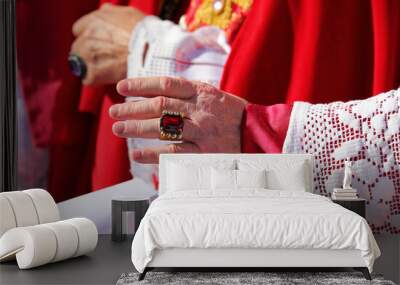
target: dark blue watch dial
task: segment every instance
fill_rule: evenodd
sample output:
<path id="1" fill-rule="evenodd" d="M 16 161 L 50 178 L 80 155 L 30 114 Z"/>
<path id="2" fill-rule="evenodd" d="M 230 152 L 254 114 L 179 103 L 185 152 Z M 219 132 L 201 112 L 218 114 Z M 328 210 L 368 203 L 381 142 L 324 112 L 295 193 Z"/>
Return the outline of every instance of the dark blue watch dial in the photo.
<path id="1" fill-rule="evenodd" d="M 85 63 L 78 55 L 71 54 L 68 58 L 69 67 L 72 73 L 76 76 L 82 79 L 86 76 L 86 74 L 87 68 Z"/>

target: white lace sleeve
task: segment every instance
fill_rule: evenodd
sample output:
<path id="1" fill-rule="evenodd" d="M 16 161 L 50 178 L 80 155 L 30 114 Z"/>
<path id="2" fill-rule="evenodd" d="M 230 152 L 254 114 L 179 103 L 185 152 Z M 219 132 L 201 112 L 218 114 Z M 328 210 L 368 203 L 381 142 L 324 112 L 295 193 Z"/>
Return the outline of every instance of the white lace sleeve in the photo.
<path id="1" fill-rule="evenodd" d="M 344 162 L 346 158 L 350 158 L 353 163 L 352 187 L 356 188 L 360 196 L 368 201 L 367 210 L 367 218 L 373 230 L 377 233 L 381 232 L 400 233 L 400 89 L 378 95 L 365 100 L 351 101 L 346 103 L 338 102 L 327 104 L 312 104 L 300 102 L 295 103 L 292 112 L 288 130 L 283 149 L 287 153 L 311 153 L 315 156 L 314 179 L 315 192 L 328 196 L 334 187 L 340 187 L 343 176 Z"/>

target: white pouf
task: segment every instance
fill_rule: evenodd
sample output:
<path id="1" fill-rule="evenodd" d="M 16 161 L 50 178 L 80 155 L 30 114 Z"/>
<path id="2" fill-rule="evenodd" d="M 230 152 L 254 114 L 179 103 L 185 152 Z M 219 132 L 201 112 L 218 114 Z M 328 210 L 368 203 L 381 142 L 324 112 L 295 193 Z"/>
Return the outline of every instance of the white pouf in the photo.
<path id="1" fill-rule="evenodd" d="M 54 256 L 57 249 L 57 242 L 52 231 L 50 229 L 38 225 L 27 227 L 15 228 L 8 231 L 0 238 L 0 261 L 13 259 L 16 257 L 19 268 L 24 269 L 42 265 L 50 262 Z"/>
<path id="2" fill-rule="evenodd" d="M 75 218 L 63 221 L 73 226 L 74 226 L 78 233 L 79 239 L 78 247 L 73 257 L 76 257 L 87 253 L 95 249 L 98 241 L 98 233 L 97 229 L 95 225 L 92 221 L 85 218 Z"/>
<path id="3" fill-rule="evenodd" d="M 98 239 L 98 234 L 96 226 L 91 220 L 84 218 L 75 218 L 63 221 L 59 221 L 60 217 L 59 210 L 52 196 L 46 191 L 42 189 L 28 189 L 30 190 L 5 192 L 0 193 L 0 262 L 9 260 L 16 259 L 20 269 L 26 269 L 83 255 L 95 249 Z"/>
<path id="4" fill-rule="evenodd" d="M 26 227 L 15 228 L 8 231 L 0 238 L 0 261 L 10 260 L 15 256 L 20 269 L 26 269 L 39 266 L 44 264 L 82 255 L 91 251 L 96 247 L 98 239 L 98 233 L 96 227 L 93 222 L 85 218 L 76 218 L 68 220 Z"/>
<path id="5" fill-rule="evenodd" d="M 44 227 L 49 227 L 56 237 L 57 243 L 61 245 L 57 247 L 56 255 L 53 257 L 52 262 L 55 262 L 69 258 L 75 255 L 76 251 L 77 252 L 79 240 L 78 233 L 74 227 L 70 224 L 63 221 L 58 222 L 45 224 Z"/>
<path id="6" fill-rule="evenodd" d="M 15 218 L 13 211 L 13 210 L 8 199 L 0 195 L 0 237 L 6 232 L 11 229 L 17 227 L 16 223 Z"/>
<path id="7" fill-rule="evenodd" d="M 14 215 L 17 227 L 31 226 L 39 223 L 38 216 L 36 212 L 35 207 L 32 200 L 29 195 L 21 191 L 15 191 L 11 192 L 4 192 L 0 194 L 7 199 L 13 211 L 13 215 Z"/>
<path id="8" fill-rule="evenodd" d="M 46 191 L 42 189 L 29 189 L 21 192 L 29 195 L 33 202 L 39 219 L 39 224 L 49 223 L 59 221 L 60 217 L 59 210 L 52 196 Z"/>
<path id="9" fill-rule="evenodd" d="M 40 224 L 58 221 L 60 218 L 59 210 L 52 196 L 46 191 L 42 189 L 28 189 L 30 190 L 5 192 L 0 193 L 0 236 L 10 229 L 16 227 L 30 226 Z"/>

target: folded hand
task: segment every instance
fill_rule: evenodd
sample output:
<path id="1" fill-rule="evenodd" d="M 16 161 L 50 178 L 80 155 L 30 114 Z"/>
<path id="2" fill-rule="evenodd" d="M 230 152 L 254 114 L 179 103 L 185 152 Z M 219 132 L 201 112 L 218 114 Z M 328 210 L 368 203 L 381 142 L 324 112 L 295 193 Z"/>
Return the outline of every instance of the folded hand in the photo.
<path id="1" fill-rule="evenodd" d="M 103 4 L 101 8 L 80 18 L 73 24 L 73 34 L 77 37 L 71 47 L 71 53 L 78 55 L 84 60 L 87 66 L 87 73 L 82 83 L 92 85 L 117 83 L 120 80 L 126 77 L 128 46 L 131 33 L 136 24 L 146 16 L 138 10 L 132 7 L 112 5 L 113 4 Z"/>

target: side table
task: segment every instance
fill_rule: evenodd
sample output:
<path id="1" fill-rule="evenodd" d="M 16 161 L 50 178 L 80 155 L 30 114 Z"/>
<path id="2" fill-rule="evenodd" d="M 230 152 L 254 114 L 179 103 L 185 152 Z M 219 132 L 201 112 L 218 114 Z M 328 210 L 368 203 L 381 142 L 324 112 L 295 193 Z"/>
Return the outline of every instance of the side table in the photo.
<path id="1" fill-rule="evenodd" d="M 342 206 L 343 207 L 356 213 L 362 217 L 365 218 L 366 216 L 366 201 L 367 200 L 358 198 L 359 199 L 352 199 L 340 200 L 332 199 L 333 202 Z"/>
<path id="2" fill-rule="evenodd" d="M 127 236 L 126 232 L 124 232 L 124 222 L 133 222 L 126 219 L 124 220 L 124 216 L 127 217 L 125 214 L 128 212 L 134 213 L 134 221 L 135 232 L 131 233 L 133 234 L 135 233 L 150 204 L 154 197 L 142 197 L 138 198 L 134 197 L 118 197 L 112 199 L 112 240 L 117 242 L 125 240 Z"/>

